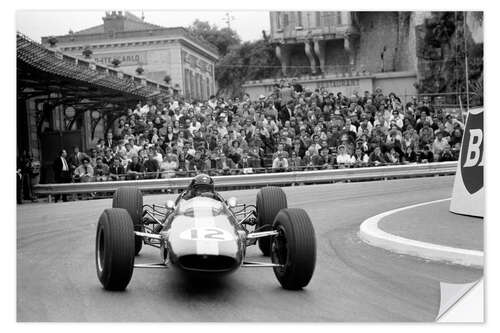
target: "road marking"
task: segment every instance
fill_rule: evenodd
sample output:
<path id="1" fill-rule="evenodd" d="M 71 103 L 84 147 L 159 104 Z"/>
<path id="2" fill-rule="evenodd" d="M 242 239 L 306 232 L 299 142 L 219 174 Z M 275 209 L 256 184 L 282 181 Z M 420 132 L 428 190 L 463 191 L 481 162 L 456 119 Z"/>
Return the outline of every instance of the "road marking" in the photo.
<path id="1" fill-rule="evenodd" d="M 373 246 L 380 247 L 393 252 L 410 255 L 426 259 L 449 262 L 473 267 L 482 268 L 484 264 L 484 251 L 462 249 L 414 240 L 394 235 L 381 230 L 378 226 L 379 221 L 385 217 L 401 211 L 422 206 L 445 201 L 452 199 L 448 198 L 408 206 L 384 212 L 367 219 L 361 224 L 359 234 L 360 238 L 367 243 Z"/>

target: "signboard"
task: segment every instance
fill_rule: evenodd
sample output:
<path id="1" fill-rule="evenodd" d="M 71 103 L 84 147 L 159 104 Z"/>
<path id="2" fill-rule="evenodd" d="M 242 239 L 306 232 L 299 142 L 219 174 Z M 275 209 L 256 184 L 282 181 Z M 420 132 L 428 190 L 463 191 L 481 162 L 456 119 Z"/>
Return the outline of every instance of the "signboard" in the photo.
<path id="1" fill-rule="evenodd" d="M 120 66 L 128 66 L 140 64 L 147 65 L 146 52 L 129 52 L 125 53 L 121 52 L 110 54 L 111 53 L 102 54 L 96 54 L 93 56 L 96 62 L 106 65 L 111 65 L 113 60 L 115 58 L 121 61 Z"/>
<path id="2" fill-rule="evenodd" d="M 336 93 L 341 92 L 343 95 L 348 96 L 352 95 L 355 91 L 361 93 L 364 91 L 373 91 L 373 78 L 365 76 L 361 77 L 356 77 L 317 78 L 302 80 L 298 79 L 297 82 L 301 84 L 304 89 L 309 89 L 313 91 L 316 89 L 323 87 L 328 89 L 328 91 Z M 268 96 L 274 89 L 274 85 L 280 82 L 278 81 L 264 80 L 262 82 L 244 85 L 245 92 L 249 94 L 252 99 L 256 99 L 261 94 Z"/>
<path id="3" fill-rule="evenodd" d="M 468 114 L 463 137 L 459 160 L 455 177 L 452 199 L 450 207 L 450 211 L 461 214 L 484 217 L 484 154 L 483 150 L 484 134 L 483 108 L 471 109 Z"/>

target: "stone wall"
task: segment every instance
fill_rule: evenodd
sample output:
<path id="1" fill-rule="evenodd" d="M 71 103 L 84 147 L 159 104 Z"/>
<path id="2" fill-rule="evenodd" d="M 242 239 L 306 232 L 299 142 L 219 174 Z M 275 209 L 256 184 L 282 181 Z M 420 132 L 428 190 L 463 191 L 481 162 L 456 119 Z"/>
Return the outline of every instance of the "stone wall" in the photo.
<path id="1" fill-rule="evenodd" d="M 376 88 L 381 88 L 385 94 L 393 92 L 402 97 L 402 101 L 405 97 L 409 100 L 410 96 L 415 94 L 416 90 L 414 84 L 416 81 L 416 74 L 413 72 L 392 72 L 390 73 L 382 73 L 356 76 L 330 75 L 323 77 L 308 77 L 298 78 L 297 82 L 301 84 L 304 88 L 314 90 L 324 86 L 330 91 L 336 93 L 341 92 L 345 95 L 349 96 L 356 92 L 362 95 L 364 91 L 368 91 L 372 92 Z M 251 99 L 256 99 L 261 95 L 267 96 L 272 93 L 274 84 L 278 83 L 278 80 L 268 79 L 264 80 L 247 82 L 243 87 L 246 93 L 250 95 Z"/>
<path id="2" fill-rule="evenodd" d="M 385 71 L 405 71 L 414 69 L 414 64 L 411 46 L 410 47 L 412 25 L 410 24 L 412 14 L 409 12 L 360 12 L 358 16 L 359 20 L 360 31 L 359 46 L 356 51 L 356 63 L 358 70 L 365 70 L 375 73 Z M 385 46 L 383 66 L 381 56 Z"/>

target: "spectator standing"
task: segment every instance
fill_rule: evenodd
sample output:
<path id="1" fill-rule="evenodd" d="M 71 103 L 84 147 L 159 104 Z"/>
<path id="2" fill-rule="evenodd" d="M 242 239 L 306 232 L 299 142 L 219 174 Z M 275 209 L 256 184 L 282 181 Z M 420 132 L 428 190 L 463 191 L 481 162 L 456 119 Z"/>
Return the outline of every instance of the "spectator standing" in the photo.
<path id="1" fill-rule="evenodd" d="M 82 160 L 85 155 L 81 152 L 80 151 L 79 147 L 75 146 L 73 148 L 73 153 L 69 156 L 68 160 L 71 174 L 74 174 L 75 169 L 80 165 L 82 164 Z"/>
<path id="2" fill-rule="evenodd" d="M 71 173 L 69 165 L 67 159 L 66 161 L 67 154 L 66 150 L 61 150 L 58 157 L 54 160 L 53 165 L 54 177 L 56 183 L 67 183 L 71 182 Z M 67 194 L 55 194 L 55 203 L 61 198 L 63 202 L 67 202 Z"/>

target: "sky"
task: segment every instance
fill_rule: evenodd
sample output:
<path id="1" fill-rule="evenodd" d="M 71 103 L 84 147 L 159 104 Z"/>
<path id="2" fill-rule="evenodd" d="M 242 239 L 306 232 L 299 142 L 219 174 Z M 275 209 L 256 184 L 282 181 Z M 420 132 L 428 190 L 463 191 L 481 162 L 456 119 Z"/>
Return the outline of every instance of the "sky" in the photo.
<path id="1" fill-rule="evenodd" d="M 187 27 L 196 19 L 207 21 L 220 27 L 228 26 L 225 22 L 225 17 L 227 12 L 232 17 L 231 28 L 235 30 L 243 41 L 249 41 L 259 39 L 262 35 L 262 30 L 269 32 L 269 11 L 263 11 L 160 11 L 144 10 L 145 21 L 151 23 L 166 27 L 182 26 Z M 78 31 L 93 26 L 102 24 L 102 18 L 105 12 L 101 10 L 91 11 L 87 10 L 77 11 L 33 10 L 16 11 L 16 29 L 39 43 L 42 36 L 61 35 L 67 34 L 69 30 Z M 131 10 L 130 12 L 139 17 L 143 16 L 141 10 Z"/>

